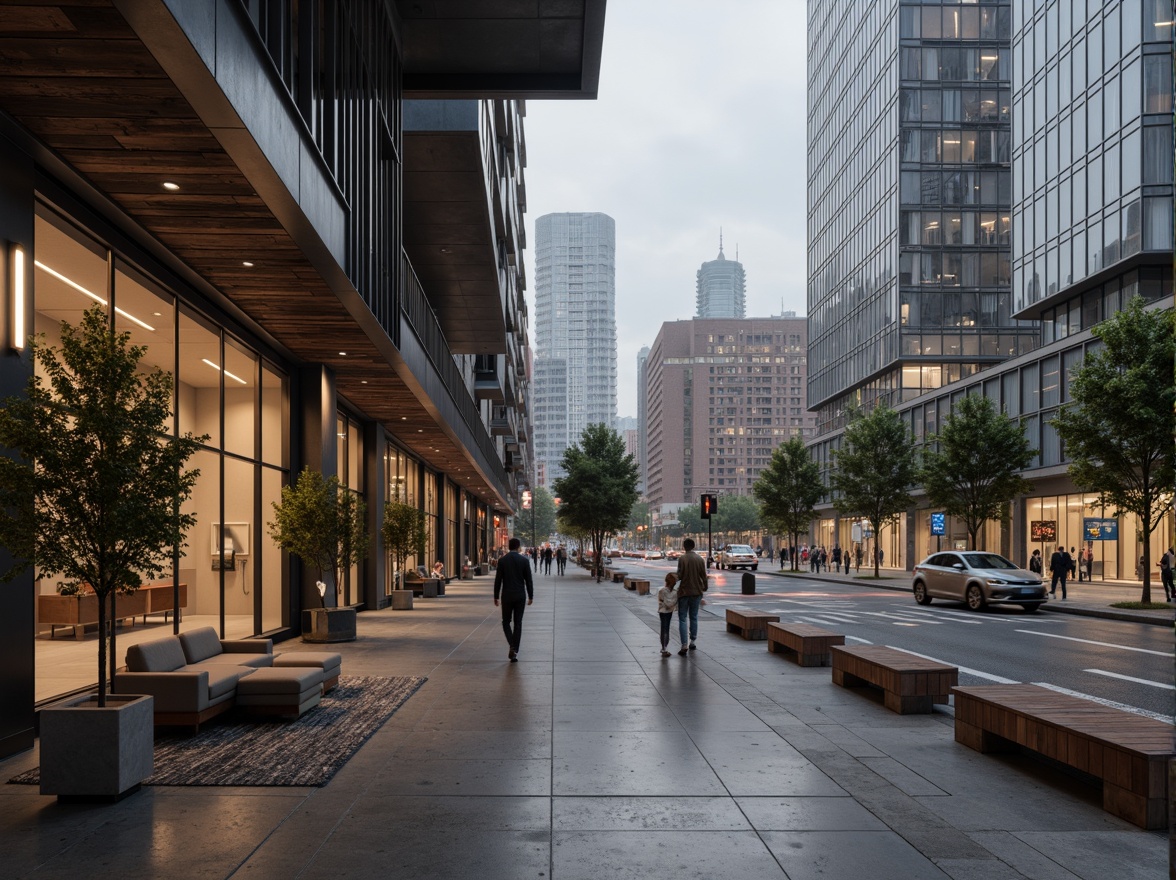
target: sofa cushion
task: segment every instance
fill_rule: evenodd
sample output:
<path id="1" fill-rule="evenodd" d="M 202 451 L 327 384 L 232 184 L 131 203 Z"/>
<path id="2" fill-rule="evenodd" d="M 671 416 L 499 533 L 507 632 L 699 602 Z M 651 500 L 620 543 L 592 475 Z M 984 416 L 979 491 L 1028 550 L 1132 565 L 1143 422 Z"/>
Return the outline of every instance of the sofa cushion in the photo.
<path id="1" fill-rule="evenodd" d="M 182 633 L 178 636 L 188 663 L 196 663 L 222 653 L 221 641 L 214 627 L 202 627 Z"/>
<path id="2" fill-rule="evenodd" d="M 271 666 L 274 655 L 266 654 L 234 654 L 224 653 L 196 662 L 188 664 L 188 668 L 195 669 L 238 667 L 262 668 Z"/>
<path id="3" fill-rule="evenodd" d="M 187 662 L 179 637 L 172 636 L 134 645 L 128 648 L 126 656 L 127 672 L 169 672 L 182 668 Z"/>
<path id="4" fill-rule="evenodd" d="M 232 667 L 224 666 L 219 668 L 206 667 L 209 676 L 208 695 L 210 701 L 216 701 L 218 697 L 235 692 L 241 677 L 248 675 L 254 670 L 243 667 Z"/>

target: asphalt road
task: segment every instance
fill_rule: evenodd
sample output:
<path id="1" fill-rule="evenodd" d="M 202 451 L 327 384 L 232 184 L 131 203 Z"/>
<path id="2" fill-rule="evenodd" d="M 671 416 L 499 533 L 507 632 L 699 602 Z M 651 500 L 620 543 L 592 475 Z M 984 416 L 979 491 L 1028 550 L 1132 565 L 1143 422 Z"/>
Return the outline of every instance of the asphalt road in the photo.
<path id="1" fill-rule="evenodd" d="M 962 604 L 936 599 L 931 606 L 918 606 L 909 592 L 831 582 L 816 575 L 800 579 L 757 572 L 756 595 L 746 596 L 741 593 L 742 571 L 712 571 L 706 610 L 722 618 L 726 607 L 747 607 L 779 614 L 781 621 L 809 622 L 846 635 L 847 644 L 880 644 L 908 651 L 958 666 L 960 685 L 1008 682 L 1030 682 L 1077 694 L 1171 721 L 1176 711 L 1172 630 L 1166 627 L 1043 612 L 1028 614 L 1018 607 L 999 607 L 972 613 Z M 674 561 L 613 560 L 618 568 L 648 571 L 655 593 Z M 650 598 L 650 614 L 656 614 L 656 601 Z"/>

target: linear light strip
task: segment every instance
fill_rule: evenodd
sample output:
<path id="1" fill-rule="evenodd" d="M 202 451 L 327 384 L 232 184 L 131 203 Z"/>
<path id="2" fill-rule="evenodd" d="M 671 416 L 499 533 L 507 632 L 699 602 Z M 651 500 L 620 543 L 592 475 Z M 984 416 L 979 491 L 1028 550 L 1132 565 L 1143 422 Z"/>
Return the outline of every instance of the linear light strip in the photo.
<path id="1" fill-rule="evenodd" d="M 224 370 L 217 364 L 207 359 L 202 359 L 202 362 L 222 372 L 226 376 L 244 385 L 248 384 L 245 380 L 238 377 L 232 373 L 226 370 Z"/>
<path id="2" fill-rule="evenodd" d="M 109 304 L 106 300 L 69 278 L 38 260 L 34 260 L 34 265 L 74 289 L 104 306 Z M 150 332 L 155 332 L 155 328 L 116 306 L 114 311 L 119 315 L 129 320 Z"/>
<path id="3" fill-rule="evenodd" d="M 17 350 L 23 350 L 25 346 L 26 328 L 25 318 L 26 298 L 25 274 L 26 276 L 24 249 L 17 244 L 13 249 L 12 310 L 12 347 Z"/>

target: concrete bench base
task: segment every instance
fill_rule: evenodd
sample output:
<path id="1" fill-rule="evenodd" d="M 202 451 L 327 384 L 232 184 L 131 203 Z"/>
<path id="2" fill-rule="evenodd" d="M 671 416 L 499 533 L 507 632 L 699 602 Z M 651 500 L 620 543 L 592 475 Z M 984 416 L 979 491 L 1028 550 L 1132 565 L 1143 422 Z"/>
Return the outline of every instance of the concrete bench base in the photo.
<path id="1" fill-rule="evenodd" d="M 900 714 L 932 713 L 934 704 L 947 704 L 950 691 L 958 682 L 958 671 L 956 667 L 928 660 L 906 652 L 875 645 L 859 646 L 831 646 L 833 683 L 844 687 L 877 686 L 883 690 L 885 707 Z"/>
<path id="2" fill-rule="evenodd" d="M 786 624 L 771 622 L 767 624 L 767 645 L 769 652 L 783 654 L 795 660 L 800 666 L 809 667 L 829 666 L 831 662 L 830 650 L 833 645 L 843 646 L 845 642 L 844 635 L 829 631 L 815 625 L 798 623 Z"/>

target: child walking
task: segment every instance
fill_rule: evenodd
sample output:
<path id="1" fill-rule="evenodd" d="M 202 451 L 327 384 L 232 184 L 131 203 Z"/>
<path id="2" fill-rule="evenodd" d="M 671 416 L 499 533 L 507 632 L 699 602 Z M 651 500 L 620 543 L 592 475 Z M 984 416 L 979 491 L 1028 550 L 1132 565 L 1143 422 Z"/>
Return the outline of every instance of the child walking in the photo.
<path id="1" fill-rule="evenodd" d="M 660 625 L 661 656 L 666 657 L 671 656 L 668 648 L 671 622 L 678 605 L 677 577 L 675 573 L 671 572 L 665 575 L 665 585 L 659 590 L 657 596 Z"/>

